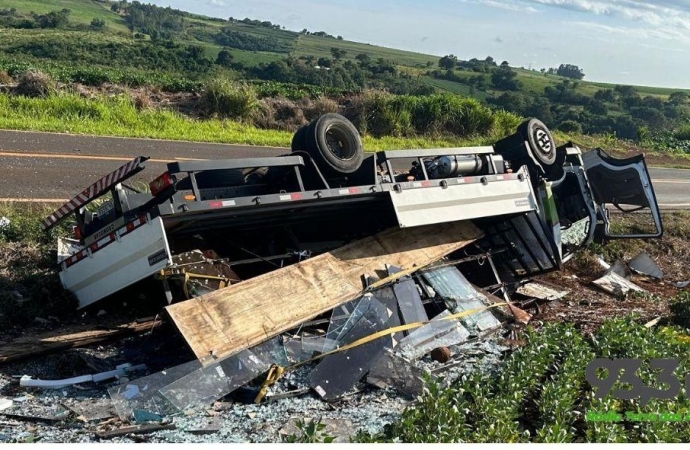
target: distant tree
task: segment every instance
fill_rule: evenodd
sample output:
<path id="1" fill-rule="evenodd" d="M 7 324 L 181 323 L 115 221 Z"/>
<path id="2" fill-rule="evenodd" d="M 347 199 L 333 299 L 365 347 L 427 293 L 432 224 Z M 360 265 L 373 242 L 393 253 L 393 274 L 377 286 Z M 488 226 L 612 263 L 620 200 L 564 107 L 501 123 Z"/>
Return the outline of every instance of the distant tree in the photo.
<path id="1" fill-rule="evenodd" d="M 355 59 L 359 62 L 361 66 L 365 67 L 369 65 L 371 61 L 371 59 L 369 55 L 365 53 L 360 53 L 355 56 Z"/>
<path id="2" fill-rule="evenodd" d="M 506 66 L 494 71 L 491 76 L 491 82 L 493 86 L 497 89 L 512 91 L 520 90 L 521 85 L 520 81 L 516 79 L 517 73 L 511 69 L 507 66 Z"/>
<path id="3" fill-rule="evenodd" d="M 602 90 L 597 90 L 594 95 L 594 98 L 600 101 L 610 102 L 614 102 L 615 100 L 615 94 L 613 90 L 611 89 L 604 89 Z"/>
<path id="4" fill-rule="evenodd" d="M 637 90 L 633 86 L 625 85 L 615 85 L 614 90 L 621 98 L 632 97 L 638 96 Z"/>
<path id="5" fill-rule="evenodd" d="M 337 36 L 337 40 L 343 40 L 343 37 L 339 35 Z"/>
<path id="6" fill-rule="evenodd" d="M 221 66 L 225 67 L 229 67 L 232 63 L 233 59 L 233 55 L 231 53 L 228 49 L 224 49 L 220 50 L 217 56 L 215 63 Z"/>
<path id="7" fill-rule="evenodd" d="M 605 115 L 608 113 L 608 109 L 605 104 L 601 101 L 593 98 L 589 100 L 587 104 L 585 105 L 585 109 L 593 114 L 598 115 Z"/>
<path id="8" fill-rule="evenodd" d="M 44 15 L 39 15 L 35 14 L 34 18 L 41 28 L 63 28 L 67 26 L 69 21 L 69 16 L 71 12 L 69 9 L 63 9 L 59 11 L 52 11 Z"/>
<path id="9" fill-rule="evenodd" d="M 458 59 L 455 55 L 451 54 L 449 55 L 443 56 L 443 57 L 439 59 L 438 65 L 440 68 L 450 70 L 455 68 L 457 64 L 458 60 Z"/>
<path id="10" fill-rule="evenodd" d="M 328 58 L 324 57 L 320 57 L 317 62 L 317 65 L 321 67 L 331 67 L 332 63 L 332 61 Z"/>
<path id="11" fill-rule="evenodd" d="M 316 62 L 316 57 L 313 55 L 307 55 L 303 57 L 306 63 L 310 66 L 314 65 L 315 60 Z"/>
<path id="12" fill-rule="evenodd" d="M 557 129 L 566 133 L 575 133 L 577 134 L 582 133 L 582 127 L 580 123 L 574 120 L 565 120 L 558 124 Z"/>
<path id="13" fill-rule="evenodd" d="M 99 31 L 105 29 L 106 25 L 106 24 L 105 20 L 96 18 L 93 18 L 90 24 L 90 28 L 94 30 Z"/>
<path id="14" fill-rule="evenodd" d="M 496 63 L 493 57 L 489 56 L 487 56 L 484 61 L 485 64 L 491 66 L 496 66 Z"/>
<path id="15" fill-rule="evenodd" d="M 503 61 L 500 65 L 501 68 L 505 68 L 510 67 L 508 61 Z"/>
<path id="16" fill-rule="evenodd" d="M 561 64 L 556 72 L 557 75 L 578 80 L 583 79 L 585 75 L 583 71 L 578 66 L 570 64 Z"/>
<path id="17" fill-rule="evenodd" d="M 347 51 L 336 47 L 332 47 L 330 50 L 331 55 L 332 55 L 334 60 L 336 61 L 340 61 L 347 53 Z"/>
<path id="18" fill-rule="evenodd" d="M 678 106 L 686 104 L 690 96 L 688 93 L 680 91 L 675 91 L 677 92 L 674 92 L 669 95 L 668 102 L 673 105 Z"/>
<path id="19" fill-rule="evenodd" d="M 429 68 L 433 67 L 434 64 L 433 61 L 427 61 L 426 63 L 426 67 Z"/>
<path id="20" fill-rule="evenodd" d="M 117 3 L 115 3 L 110 6 L 111 11 L 112 11 L 118 14 L 120 9 L 118 4 Z"/>

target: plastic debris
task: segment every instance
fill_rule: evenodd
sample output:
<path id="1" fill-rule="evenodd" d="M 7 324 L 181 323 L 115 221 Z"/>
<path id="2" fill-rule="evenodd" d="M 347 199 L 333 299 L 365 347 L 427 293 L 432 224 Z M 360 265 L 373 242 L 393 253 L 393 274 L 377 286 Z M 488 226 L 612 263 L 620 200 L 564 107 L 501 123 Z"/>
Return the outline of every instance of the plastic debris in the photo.
<path id="1" fill-rule="evenodd" d="M 627 265 L 634 271 L 643 275 L 646 275 L 658 279 L 662 279 L 664 275 L 661 269 L 658 265 L 644 249 L 634 258 Z"/>

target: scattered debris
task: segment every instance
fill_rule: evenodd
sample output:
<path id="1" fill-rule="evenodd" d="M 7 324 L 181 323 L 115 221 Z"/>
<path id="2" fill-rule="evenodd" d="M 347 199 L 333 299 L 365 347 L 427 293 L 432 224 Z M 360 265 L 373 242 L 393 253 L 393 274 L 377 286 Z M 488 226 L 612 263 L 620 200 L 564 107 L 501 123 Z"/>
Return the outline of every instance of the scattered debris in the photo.
<path id="1" fill-rule="evenodd" d="M 662 271 L 656 262 L 650 257 L 648 253 L 643 250 L 634 258 L 627 265 L 634 271 L 643 275 L 646 275 L 660 280 L 664 276 Z"/>
<path id="2" fill-rule="evenodd" d="M 110 401 L 106 399 L 81 399 L 76 403 L 72 405 L 67 405 L 65 406 L 77 416 L 77 419 L 87 422 L 101 421 L 115 417 L 117 413 Z"/>
<path id="3" fill-rule="evenodd" d="M 146 365 L 138 365 L 133 367 L 128 363 L 124 364 L 118 365 L 115 370 L 91 375 L 85 375 L 62 380 L 46 380 L 34 379 L 27 375 L 22 376 L 20 380 L 20 386 L 25 387 L 34 387 L 50 389 L 60 389 L 72 385 L 93 382 L 97 383 L 114 378 L 118 378 L 126 375 L 131 372 L 145 370 Z"/>
<path id="4" fill-rule="evenodd" d="M 262 342 L 354 298 L 362 291 L 361 277 L 382 268 L 387 264 L 408 268 L 415 266 L 421 268 L 466 245 L 481 237 L 481 232 L 469 222 L 455 222 L 409 229 L 391 229 L 305 261 L 261 275 L 203 296 L 168 306 L 166 310 L 196 355 L 203 363 L 229 355 Z"/>
<path id="5" fill-rule="evenodd" d="M 431 351 L 430 355 L 433 360 L 440 363 L 444 363 L 448 362 L 451 358 L 451 353 L 449 347 L 437 347 Z"/>
<path id="6" fill-rule="evenodd" d="M 123 436 L 130 434 L 145 434 L 163 430 L 172 430 L 176 429 L 176 425 L 171 423 L 167 424 L 156 424 L 132 426 L 122 428 L 110 431 L 96 433 L 97 437 L 104 439 L 108 439 Z"/>
<path id="7" fill-rule="evenodd" d="M 519 286 L 516 291 L 517 293 L 526 297 L 547 301 L 554 301 L 565 297 L 569 292 L 568 290 L 558 289 L 552 286 L 549 286 L 544 283 L 540 283 L 532 281 L 526 283 Z"/>
<path id="8" fill-rule="evenodd" d="M 31 357 L 53 353 L 72 348 L 81 347 L 127 336 L 150 331 L 161 325 L 162 321 L 158 319 L 140 323 L 135 322 L 123 325 L 119 325 L 108 329 L 96 330 L 86 326 L 82 326 L 80 331 L 75 331 L 68 334 L 56 334 L 52 332 L 36 336 L 29 336 L 21 338 L 0 347 L 0 363 L 15 361 Z"/>
<path id="9" fill-rule="evenodd" d="M 616 272 L 616 266 L 612 266 L 606 273 L 606 274 L 598 279 L 593 281 L 593 283 L 608 293 L 618 296 L 625 296 L 629 291 L 641 292 L 645 292 L 647 291 L 633 283 Z"/>
<path id="10" fill-rule="evenodd" d="M 2 397 L 0 397 L 0 410 L 8 409 L 9 408 L 13 406 L 13 400 L 8 398 Z"/>

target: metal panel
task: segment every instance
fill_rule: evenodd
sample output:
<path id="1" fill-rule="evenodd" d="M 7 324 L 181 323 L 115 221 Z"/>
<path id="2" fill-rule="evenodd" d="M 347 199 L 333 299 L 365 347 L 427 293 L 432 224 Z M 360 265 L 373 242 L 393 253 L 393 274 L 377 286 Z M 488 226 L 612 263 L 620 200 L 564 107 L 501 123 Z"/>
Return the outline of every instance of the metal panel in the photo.
<path id="1" fill-rule="evenodd" d="M 400 227 L 410 227 L 509 214 L 528 212 L 536 209 L 536 200 L 532 190 L 531 184 L 525 176 L 522 180 L 514 179 L 489 182 L 485 184 L 476 183 L 468 184 L 459 184 L 429 188 L 404 190 L 399 192 L 391 191 L 390 195 Z"/>
<path id="2" fill-rule="evenodd" d="M 60 272 L 60 278 L 64 287 L 75 295 L 79 301 L 79 308 L 84 307 L 113 293 L 153 274 L 167 266 L 171 258 L 161 218 L 156 218 L 121 237 L 117 241 L 98 251 L 93 253 L 88 257 Z"/>
<path id="3" fill-rule="evenodd" d="M 301 156 L 282 156 L 280 157 L 242 158 L 218 160 L 189 161 L 173 162 L 168 164 L 168 172 L 172 173 L 191 172 L 224 169 L 240 169 L 257 167 L 294 166 L 298 165 L 303 166 L 305 162 Z"/>

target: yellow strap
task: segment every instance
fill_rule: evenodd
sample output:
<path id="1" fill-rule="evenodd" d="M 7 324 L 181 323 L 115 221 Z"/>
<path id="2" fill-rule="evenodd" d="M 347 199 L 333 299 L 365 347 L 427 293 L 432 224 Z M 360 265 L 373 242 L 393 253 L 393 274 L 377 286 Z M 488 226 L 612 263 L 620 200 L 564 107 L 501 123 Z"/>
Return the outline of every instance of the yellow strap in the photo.
<path id="1" fill-rule="evenodd" d="M 308 360 L 290 366 L 285 370 L 289 370 L 333 354 L 351 349 L 385 336 L 391 335 L 395 333 L 420 327 L 432 321 L 424 321 L 422 322 L 417 322 L 394 327 L 374 333 L 370 335 L 357 340 L 351 343 L 322 354 L 316 356 Z M 456 319 L 484 311 L 490 309 L 501 306 L 511 305 L 511 302 L 504 302 L 490 305 L 485 307 L 468 310 L 457 313 L 435 320 L 434 322 Z"/>
<path id="2" fill-rule="evenodd" d="M 253 402 L 257 404 L 261 402 L 265 396 L 267 392 L 268 387 L 274 384 L 282 375 L 286 371 L 283 367 L 273 364 L 270 368 L 266 379 L 262 385 L 259 392 Z"/>
<path id="3" fill-rule="evenodd" d="M 268 387 L 277 382 L 284 372 L 294 369 L 303 365 L 336 353 L 346 351 L 365 344 L 385 336 L 391 335 L 395 333 L 420 327 L 432 321 L 422 321 L 398 326 L 377 332 L 357 340 L 351 343 L 322 354 L 316 356 L 308 360 L 284 368 L 276 364 L 272 364 L 268 372 L 267 377 L 260 389 L 254 401 L 257 404 L 261 402 L 266 395 Z M 511 302 L 503 302 L 484 307 L 464 311 L 441 318 L 434 321 L 449 320 L 460 318 L 501 306 L 511 305 Z"/>

